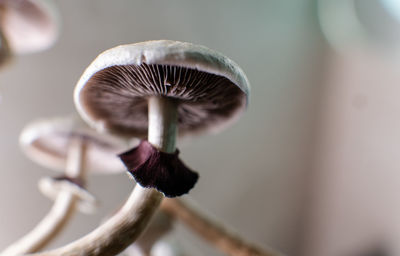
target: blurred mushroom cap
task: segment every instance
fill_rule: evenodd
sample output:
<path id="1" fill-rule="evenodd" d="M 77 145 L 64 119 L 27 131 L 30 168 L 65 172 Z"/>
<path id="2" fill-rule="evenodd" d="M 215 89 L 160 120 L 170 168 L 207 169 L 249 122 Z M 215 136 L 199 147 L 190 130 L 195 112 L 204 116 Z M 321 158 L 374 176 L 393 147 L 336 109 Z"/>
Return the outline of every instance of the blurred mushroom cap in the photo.
<path id="1" fill-rule="evenodd" d="M 52 0 L 0 0 L 1 17 L 0 24 L 2 30 L 12 51 L 17 54 L 24 54 L 43 50 L 51 46 L 57 39 L 59 31 L 59 22 L 58 13 L 54 3 Z"/>
<path id="2" fill-rule="evenodd" d="M 26 155 L 35 162 L 48 168 L 64 172 L 66 168 L 70 138 L 78 137 L 85 141 L 85 156 L 83 169 L 90 173 L 102 173 L 106 174 L 124 172 L 125 168 L 117 156 L 117 154 L 123 152 L 130 146 L 128 142 L 119 138 L 110 135 L 98 133 L 89 127 L 79 118 L 75 116 L 64 118 L 43 119 L 32 123 L 25 127 L 20 136 L 20 145 Z"/>
<path id="3" fill-rule="evenodd" d="M 95 197 L 85 189 L 76 184 L 75 184 L 68 180 L 59 179 L 55 179 L 50 177 L 47 177 L 40 179 L 38 184 L 40 192 L 52 200 L 56 200 L 61 192 L 66 191 L 74 195 L 78 198 L 77 205 L 78 209 L 82 212 L 87 214 L 91 214 L 95 213 L 98 207 L 98 203 Z"/>

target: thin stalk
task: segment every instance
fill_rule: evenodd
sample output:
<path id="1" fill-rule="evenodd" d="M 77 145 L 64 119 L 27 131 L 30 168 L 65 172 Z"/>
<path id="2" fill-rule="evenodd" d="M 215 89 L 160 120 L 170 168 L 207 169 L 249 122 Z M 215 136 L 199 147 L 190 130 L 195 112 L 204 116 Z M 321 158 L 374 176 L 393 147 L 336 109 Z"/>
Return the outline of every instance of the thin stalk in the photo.
<path id="1" fill-rule="evenodd" d="M 87 235 L 63 247 L 47 252 L 36 254 L 36 256 L 71 256 L 75 255 L 96 256 L 112 256 L 121 252 L 134 242 L 144 229 L 157 209 L 164 196 L 156 190 L 151 188 L 144 188 L 137 184 L 126 202 L 120 211 L 96 229 Z M 171 153 L 175 151 L 176 125 L 177 109 L 175 103 L 165 98 L 154 97 L 149 99 L 149 126 L 148 139 L 151 144 L 163 151 Z"/>
<path id="2" fill-rule="evenodd" d="M 26 235 L 5 249 L 0 255 L 5 256 L 19 255 L 29 253 L 33 253 L 38 251 L 45 247 L 48 243 L 54 239 L 66 225 L 75 211 L 75 205 L 77 198 L 71 191 L 61 191 L 57 196 L 51 209 L 45 217 Z M 85 149 L 86 147 L 83 141 L 79 138 L 72 138 L 69 147 L 65 175 L 72 178 L 84 178 L 84 173 L 83 168 L 85 156 Z"/>
<path id="3" fill-rule="evenodd" d="M 263 250 L 247 242 L 236 234 L 226 229 L 218 222 L 210 218 L 203 213 L 179 199 L 165 198 L 161 204 L 160 209 L 183 222 L 188 227 L 205 240 L 227 255 L 236 256 L 283 256 L 280 253 L 269 250 Z"/>
<path id="4" fill-rule="evenodd" d="M 162 97 L 152 97 L 148 99 L 149 113 L 148 112 L 149 117 L 148 140 L 153 146 L 164 152 L 169 153 L 174 153 L 176 149 L 177 122 L 177 109 L 176 102 L 170 98 Z"/>

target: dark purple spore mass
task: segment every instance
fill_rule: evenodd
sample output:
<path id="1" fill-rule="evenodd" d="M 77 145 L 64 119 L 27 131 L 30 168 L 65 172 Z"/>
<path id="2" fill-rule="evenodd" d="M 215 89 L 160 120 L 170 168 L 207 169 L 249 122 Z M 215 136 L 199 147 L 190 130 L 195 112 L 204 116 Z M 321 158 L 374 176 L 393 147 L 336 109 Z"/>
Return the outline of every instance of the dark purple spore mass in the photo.
<path id="1" fill-rule="evenodd" d="M 143 140 L 138 147 L 132 149 L 120 155 L 119 156 L 129 171 L 141 186 L 154 188 L 163 193 L 167 197 L 176 197 L 188 193 L 189 190 L 193 188 L 198 179 L 198 174 L 187 167 L 184 164 L 178 157 L 179 153 L 177 149 L 175 153 L 168 153 L 162 152 L 155 148 L 147 141 Z"/>

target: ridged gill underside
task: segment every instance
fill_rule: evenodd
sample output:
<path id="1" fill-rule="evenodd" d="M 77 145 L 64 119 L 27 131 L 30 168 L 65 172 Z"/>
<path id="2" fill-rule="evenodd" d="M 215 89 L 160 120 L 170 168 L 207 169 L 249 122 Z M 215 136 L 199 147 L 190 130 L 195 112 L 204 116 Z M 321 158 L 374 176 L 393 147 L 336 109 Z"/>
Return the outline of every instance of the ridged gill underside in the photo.
<path id="1" fill-rule="evenodd" d="M 134 65 L 112 66 L 97 72 L 87 81 L 80 94 L 80 100 L 88 114 L 96 121 L 102 121 L 109 130 L 121 134 L 132 136 L 145 136 L 147 132 L 148 120 L 147 99 L 152 96 L 172 97 L 178 104 L 178 129 L 180 134 L 196 132 L 219 126 L 231 119 L 246 106 L 246 96 L 244 92 L 228 79 L 222 76 L 183 67 L 164 65 L 153 65 L 141 64 L 140 66 Z"/>

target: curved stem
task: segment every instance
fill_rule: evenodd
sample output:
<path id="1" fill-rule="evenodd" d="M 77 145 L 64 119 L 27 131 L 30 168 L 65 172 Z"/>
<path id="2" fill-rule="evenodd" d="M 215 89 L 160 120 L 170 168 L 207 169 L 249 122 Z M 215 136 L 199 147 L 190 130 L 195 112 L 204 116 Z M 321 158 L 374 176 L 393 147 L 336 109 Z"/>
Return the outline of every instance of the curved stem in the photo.
<path id="1" fill-rule="evenodd" d="M 132 192 L 122 209 L 115 215 L 99 227 L 84 237 L 60 248 L 47 252 L 40 253 L 34 255 L 49 256 L 69 256 L 74 255 L 97 256 L 102 256 L 115 255 L 121 252 L 135 240 L 143 230 L 161 201 L 163 195 L 153 189 L 147 189 L 137 185 Z"/>
<path id="2" fill-rule="evenodd" d="M 154 189 L 148 188 L 144 188 L 137 184 L 121 210 L 111 218 L 89 234 L 63 247 L 47 252 L 36 254 L 36 256 L 66 256 L 74 255 L 97 256 L 110 256 L 118 254 L 134 242 L 144 229 L 157 209 L 163 197 L 161 193 Z M 153 97 L 149 99 L 149 126 L 148 139 L 150 143 L 161 150 L 169 153 L 175 151 L 176 128 L 177 112 L 176 104 L 167 98 Z"/>
<path id="3" fill-rule="evenodd" d="M 19 255 L 23 254 L 36 252 L 43 248 L 57 236 L 71 218 L 75 210 L 76 196 L 70 191 L 61 191 L 58 195 L 49 213 L 27 234 L 1 252 L 0 255 L 5 256 Z M 70 142 L 69 147 L 65 175 L 72 178 L 79 178 L 83 179 L 84 173 L 83 169 L 85 154 L 85 143 L 79 138 L 72 138 Z"/>
<path id="4" fill-rule="evenodd" d="M 49 243 L 62 229 L 68 221 L 74 212 L 73 206 L 75 201 L 75 197 L 68 192 L 64 191 L 63 190 L 57 198 L 50 211 L 32 231 L 27 234 L 19 240 L 4 250 L 1 254 L 3 256 L 22 255 L 20 254 L 36 252 L 41 249 Z"/>
<path id="5" fill-rule="evenodd" d="M 212 244 L 217 248 L 228 255 L 235 256 L 282 256 L 282 254 L 275 252 L 271 250 L 265 251 L 255 246 L 248 243 L 236 234 L 229 231 L 216 221 L 208 217 L 193 207 L 182 201 L 184 200 L 165 198 L 159 208 L 167 213 L 180 220 L 196 233 L 208 242 Z"/>

